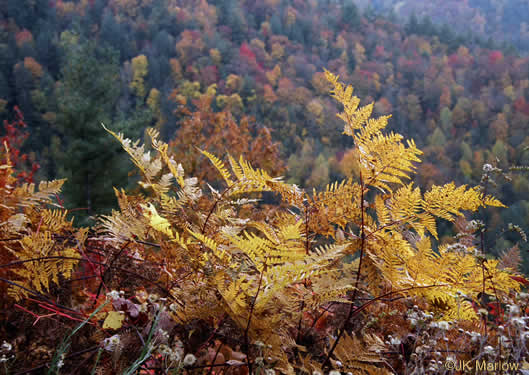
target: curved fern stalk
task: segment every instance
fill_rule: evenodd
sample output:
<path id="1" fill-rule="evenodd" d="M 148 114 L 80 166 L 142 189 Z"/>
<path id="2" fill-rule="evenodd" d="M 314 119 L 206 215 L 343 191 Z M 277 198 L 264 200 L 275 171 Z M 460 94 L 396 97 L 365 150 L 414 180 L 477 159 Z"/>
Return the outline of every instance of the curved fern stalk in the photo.
<path id="1" fill-rule="evenodd" d="M 252 374 L 252 362 L 250 361 L 249 344 L 249 332 L 252 318 L 254 311 L 255 305 L 261 289 L 262 280 L 265 269 L 260 273 L 259 280 L 256 293 L 252 300 L 249 313 L 248 320 L 246 328 L 244 332 L 244 343 L 246 354 L 247 365 L 249 374 Z"/>
<path id="2" fill-rule="evenodd" d="M 358 269 L 356 274 L 356 278 L 350 305 L 349 310 L 347 316 L 342 325 L 340 329 L 337 337 L 327 355 L 323 363 L 323 367 L 326 368 L 330 367 L 330 359 L 335 351 L 340 340 L 344 334 L 346 327 L 353 315 L 355 302 L 358 290 L 364 255 L 366 242 L 365 225 L 365 221 L 364 214 L 365 216 L 364 201 L 364 185 L 361 172 L 360 175 L 360 184 L 361 188 L 360 190 L 361 194 L 360 198 L 361 206 L 361 217 L 360 234 L 361 240 Z"/>

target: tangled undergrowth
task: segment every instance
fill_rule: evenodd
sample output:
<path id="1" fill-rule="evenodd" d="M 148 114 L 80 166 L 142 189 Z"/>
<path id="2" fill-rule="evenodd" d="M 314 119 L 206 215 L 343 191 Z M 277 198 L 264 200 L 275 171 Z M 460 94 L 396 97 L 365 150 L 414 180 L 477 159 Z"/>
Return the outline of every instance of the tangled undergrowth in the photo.
<path id="1" fill-rule="evenodd" d="M 361 107 L 351 87 L 342 85 L 333 74 L 325 72 L 334 96 L 345 108 L 338 116 L 345 122 L 344 133 L 354 139 L 356 178 L 330 184 L 324 191 L 307 192 L 255 167 L 243 158 L 227 155 L 225 162 L 206 150 L 200 151 L 212 164 L 221 178 L 212 186 L 188 174 L 155 130 L 149 130 L 150 148 L 108 130 L 122 145 L 141 174 L 140 192 L 115 191 L 120 209 L 100 218 L 94 228 L 74 228 L 58 196 L 63 180 L 32 184 L 17 182 L 9 159 L 0 167 L 0 222 L 1 354 L 2 370 L 6 373 L 167 374 L 393 374 L 445 374 L 461 372 L 461 366 L 515 365 L 522 369 L 527 355 L 529 295 L 521 291 L 527 280 L 518 272 L 519 250 L 511 249 L 500 260 L 487 256 L 482 237 L 484 226 L 478 220 L 468 221 L 465 215 L 487 206 L 504 206 L 478 187 L 457 186 L 451 183 L 424 191 L 409 181 L 421 154 L 412 140 L 404 143 L 401 134 L 383 133 L 390 116 L 371 118 L 373 104 Z M 441 220 L 455 223 L 459 233 L 451 243 L 438 244 L 437 223 Z"/>

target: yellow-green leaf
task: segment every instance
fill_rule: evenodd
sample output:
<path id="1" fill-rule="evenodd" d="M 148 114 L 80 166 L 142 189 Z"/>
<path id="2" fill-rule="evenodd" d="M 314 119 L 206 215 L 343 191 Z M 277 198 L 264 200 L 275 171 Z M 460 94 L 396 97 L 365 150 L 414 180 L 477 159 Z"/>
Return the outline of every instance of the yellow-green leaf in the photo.
<path id="1" fill-rule="evenodd" d="M 123 321 L 125 317 L 123 313 L 121 312 L 109 311 L 111 312 L 108 312 L 107 316 L 103 324 L 103 329 L 112 329 L 116 330 L 122 327 Z"/>

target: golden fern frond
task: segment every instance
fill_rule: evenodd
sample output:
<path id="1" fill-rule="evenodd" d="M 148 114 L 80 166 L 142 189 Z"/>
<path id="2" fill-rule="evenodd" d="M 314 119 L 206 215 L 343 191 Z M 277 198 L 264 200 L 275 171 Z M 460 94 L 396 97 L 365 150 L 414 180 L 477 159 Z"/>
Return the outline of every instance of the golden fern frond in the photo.
<path id="1" fill-rule="evenodd" d="M 350 135 L 354 134 L 353 130 L 365 128 L 365 126 L 370 127 L 368 120 L 369 120 L 373 110 L 373 103 L 369 104 L 359 108 L 355 111 L 352 114 L 350 122 L 348 124 L 347 123 L 343 133 Z M 353 100 L 353 103 L 356 103 L 356 100 Z M 379 126 L 377 124 L 377 129 Z"/>
<path id="2" fill-rule="evenodd" d="M 314 267 L 325 267 L 332 263 L 340 261 L 344 255 L 346 250 L 349 245 L 347 244 L 325 244 L 320 246 L 313 249 L 314 255 L 309 256 L 307 259 L 312 261 Z"/>
<path id="3" fill-rule="evenodd" d="M 334 235 L 335 231 L 332 224 L 337 224 L 340 228 L 344 229 L 349 222 L 359 223 L 360 215 L 360 205 L 361 187 L 350 179 L 346 179 L 339 183 L 328 184 L 324 191 L 312 194 L 312 203 L 309 199 L 309 201 L 313 210 L 310 214 L 310 222 L 313 223 L 311 229 L 323 235 Z"/>
<path id="4" fill-rule="evenodd" d="M 471 290 L 476 294 L 483 290 L 483 281 L 485 278 L 485 292 L 493 295 L 496 293 L 508 293 L 513 290 L 518 292 L 520 289 L 520 284 L 512 277 L 517 275 L 513 272 L 507 272 L 501 269 L 499 260 L 493 259 L 487 259 L 483 264 L 485 276 L 483 279 L 483 271 L 481 267 L 475 267 L 469 275 L 467 283 L 469 291 Z"/>
<path id="5" fill-rule="evenodd" d="M 408 272 L 411 278 L 416 282 L 420 282 L 420 280 L 425 278 L 423 275 L 425 271 L 432 271 L 433 262 L 436 260 L 436 256 L 432 248 L 430 239 L 426 237 L 422 237 L 419 241 L 416 242 L 416 250 L 415 254 L 408 258 L 406 264 Z"/>
<path id="6" fill-rule="evenodd" d="M 487 206 L 496 207 L 501 207 L 505 208 L 507 207 L 496 198 L 490 195 L 486 195 L 488 196 L 482 196 L 483 205 Z"/>
<path id="7" fill-rule="evenodd" d="M 145 202 L 145 198 L 142 194 L 134 195 L 128 195 L 123 189 L 119 190 L 114 187 L 114 192 L 116 196 L 118 203 L 119 208 L 122 213 L 130 217 L 136 218 L 140 216 L 138 208 L 141 203 Z"/>
<path id="8" fill-rule="evenodd" d="M 25 261 L 19 267 L 9 270 L 15 277 L 14 282 L 25 287 L 29 290 L 35 290 L 40 293 L 48 292 L 50 288 L 50 283 L 59 284 L 59 275 L 70 278 L 74 267 L 78 264 L 79 254 L 75 249 L 71 248 L 62 249 L 52 238 L 52 233 L 48 231 L 38 231 L 25 236 L 19 241 L 20 247 L 15 250 L 7 248 L 7 250 L 16 256 L 21 261 Z M 28 296 L 28 291 L 16 285 L 11 285 L 9 294 L 17 300 L 19 300 Z"/>
<path id="9" fill-rule="evenodd" d="M 376 216 L 380 226 L 382 227 L 386 226 L 392 222 L 391 218 L 390 211 L 387 204 L 386 203 L 386 199 L 380 195 L 375 196 L 375 206 Z"/>
<path id="10" fill-rule="evenodd" d="M 279 229 L 279 236 L 282 241 L 296 240 L 300 240 L 302 237 L 301 229 L 302 221 L 301 222 L 300 220 L 295 223 L 287 225 L 281 226 Z"/>
<path id="11" fill-rule="evenodd" d="M 122 146 L 122 147 L 129 155 L 136 166 L 146 178 L 149 184 L 152 184 L 152 180 L 161 170 L 162 166 L 159 159 L 151 160 L 150 152 L 145 152 L 145 146 L 143 145 L 139 146 L 140 140 L 133 142 L 129 139 L 124 137 L 124 135 L 120 133 L 116 133 L 109 129 L 102 123 L 104 129 L 118 140 Z"/>
<path id="12" fill-rule="evenodd" d="M 228 263 L 230 262 L 232 258 L 230 254 L 223 250 L 219 249 L 219 244 L 214 240 L 206 236 L 201 233 L 195 232 L 189 229 L 188 228 L 188 232 L 194 237 L 201 242 L 208 248 L 210 249 L 215 256 L 219 259 Z"/>
<path id="13" fill-rule="evenodd" d="M 373 109 L 372 103 L 358 109 L 359 100 L 356 96 L 352 96 L 352 86 L 345 87 L 338 81 L 338 77 L 325 70 L 326 79 L 334 86 L 331 93 L 334 98 L 344 106 L 344 111 L 337 116 L 345 122 L 344 133 L 353 137 L 355 144 L 359 151 L 361 171 L 366 185 L 370 185 L 387 191 L 391 190 L 388 183 L 402 184 L 402 178 L 409 179 L 409 173 L 414 172 L 414 162 L 420 162 L 418 156 L 423 153 L 415 147 L 414 141 L 408 141 L 407 147 L 403 144 L 401 135 L 392 133 L 385 135 L 380 131 L 387 126 L 389 116 L 383 116 L 375 119 L 370 117 Z"/>
<path id="14" fill-rule="evenodd" d="M 444 257 L 448 257 L 452 259 L 450 266 L 445 269 L 439 271 L 443 272 L 445 276 L 443 281 L 450 283 L 452 285 L 461 285 L 466 282 L 476 268 L 477 264 L 475 257 L 470 255 L 463 255 L 453 253 L 449 254 L 444 254 Z"/>
<path id="15" fill-rule="evenodd" d="M 316 277 L 325 272 L 323 269 L 317 269 L 311 264 L 306 264 L 302 262 L 298 262 L 294 263 L 286 263 L 281 265 L 277 265 L 267 270 L 263 279 L 263 286 L 262 291 L 255 305 L 256 311 L 263 309 L 265 309 L 270 300 L 279 292 L 292 285 L 301 282 L 307 278 Z"/>
<path id="16" fill-rule="evenodd" d="M 327 279 L 333 282 L 325 288 L 320 285 L 316 286 L 313 281 L 314 291 L 306 301 L 306 307 L 310 309 L 315 309 L 326 304 L 330 302 L 351 303 L 350 299 L 347 297 L 347 293 L 354 290 L 354 286 L 351 284 L 340 285 L 337 280 L 331 278 Z"/>
<path id="17" fill-rule="evenodd" d="M 277 245 L 281 242 L 277 234 L 271 226 L 266 224 L 266 223 L 259 221 L 253 221 L 248 223 L 248 225 L 258 230 L 265 235 L 265 236 L 269 241 L 275 245 Z"/>
<path id="18" fill-rule="evenodd" d="M 350 132 L 352 136 L 352 130 L 355 130 L 353 127 L 355 124 L 352 119 L 358 107 L 360 100 L 358 97 L 352 95 L 354 90 L 350 85 L 345 87 L 342 83 L 338 81 L 339 77 L 330 72 L 325 69 L 325 74 L 326 78 L 332 85 L 331 92 L 331 96 L 344 105 L 344 111 L 336 115 L 340 118 L 345 122 L 351 125 L 348 125 L 354 129 L 350 130 L 346 128 L 345 133 Z"/>
<path id="19" fill-rule="evenodd" d="M 236 249 L 244 253 L 252 262 L 259 272 L 262 272 L 264 268 L 273 256 L 272 251 L 274 244 L 264 238 L 259 237 L 254 234 L 245 232 L 240 236 L 229 236 L 232 245 L 235 245 Z"/>
<path id="20" fill-rule="evenodd" d="M 243 177 L 243 172 L 241 168 L 235 159 L 229 154 L 228 155 L 228 159 L 233 172 L 238 180 L 241 180 Z"/>
<path id="21" fill-rule="evenodd" d="M 499 268 L 504 269 L 510 269 L 515 271 L 519 271 L 523 260 L 521 254 L 518 244 L 506 250 L 501 253 Z"/>
<path id="22" fill-rule="evenodd" d="M 151 139 L 151 143 L 153 148 L 158 152 L 161 158 L 169 169 L 172 175 L 176 180 L 181 188 L 184 189 L 185 187 L 184 175 L 184 171 L 181 164 L 177 164 L 167 153 L 168 145 L 162 141 L 158 140 L 159 136 L 159 132 L 153 128 L 147 129 L 147 133 Z"/>
<path id="23" fill-rule="evenodd" d="M 438 239 L 437 227 L 435 218 L 431 215 L 429 213 L 421 212 L 418 216 L 418 218 L 420 225 L 428 231 L 434 238 Z"/>
<path id="24" fill-rule="evenodd" d="M 296 184 L 289 184 L 282 182 L 280 178 L 275 178 L 268 181 L 267 185 L 270 189 L 272 191 L 279 194 L 284 202 L 296 207 L 302 207 L 306 195 L 304 190 L 300 189 Z"/>
<path id="25" fill-rule="evenodd" d="M 284 216 L 285 222 L 278 222 L 278 227 L 273 227 L 261 222 L 250 222 L 249 225 L 257 229 L 264 234 L 268 248 L 268 264 L 281 264 L 286 262 L 290 262 L 303 259 L 305 255 L 305 251 L 301 229 L 301 222 L 288 222 Z"/>
<path id="26" fill-rule="evenodd" d="M 430 190 L 424 194 L 423 207 L 425 211 L 449 221 L 455 220 L 455 216 L 462 216 L 461 210 L 469 210 L 474 211 L 482 205 L 482 201 L 477 187 L 469 189 L 464 185 L 457 188 L 454 183 L 450 183 L 443 186 L 434 185 Z"/>
<path id="27" fill-rule="evenodd" d="M 160 195 L 160 204 L 161 208 L 163 211 L 172 212 L 178 211 L 184 207 L 185 203 L 184 201 L 176 198 L 177 197 L 166 195 L 168 194 L 164 194 Z"/>
<path id="28" fill-rule="evenodd" d="M 387 361 L 379 354 L 387 350 L 383 342 L 378 336 L 371 334 L 367 334 L 363 335 L 362 340 L 346 334 L 340 341 L 336 347 L 335 354 L 336 358 L 341 362 L 345 371 L 352 371 L 353 373 L 382 374 L 392 374 L 383 367 Z"/>
<path id="29" fill-rule="evenodd" d="M 218 285 L 218 290 L 223 299 L 224 302 L 228 308 L 229 315 L 242 327 L 243 327 L 248 318 L 247 315 L 249 311 L 247 300 L 251 282 L 241 277 L 242 278 L 237 279 L 225 287 L 221 284 Z"/>
<path id="30" fill-rule="evenodd" d="M 67 229 L 71 229 L 73 225 L 73 217 L 69 222 L 66 218 L 68 211 L 61 209 L 52 210 L 46 209 L 41 212 L 41 230 L 47 230 L 53 233 L 57 233 L 63 230 Z"/>
<path id="31" fill-rule="evenodd" d="M 375 119 L 371 118 L 366 122 L 366 126 L 362 127 L 358 135 L 357 136 L 361 143 L 365 143 L 375 136 L 382 135 L 381 131 L 388 125 L 388 121 L 391 117 L 391 115 L 387 115 L 385 116 L 381 116 Z"/>
<path id="32" fill-rule="evenodd" d="M 243 159 L 242 155 L 241 155 L 238 162 L 238 165 L 242 174 L 241 175 L 231 192 L 233 194 L 238 194 L 242 193 L 253 192 L 270 191 L 271 189 L 268 185 L 268 183 L 274 181 L 274 179 L 265 171 L 261 169 L 254 169 L 249 162 Z"/>
<path id="33" fill-rule="evenodd" d="M 469 188 L 465 185 L 456 188 L 454 183 L 450 183 L 443 186 L 432 186 L 431 190 L 424 194 L 423 209 L 428 212 L 434 215 L 445 219 L 452 222 L 458 216 L 462 215 L 461 210 L 475 211 L 480 207 L 488 206 L 505 207 L 500 201 L 490 195 L 485 197 L 483 196 L 478 187 Z"/>
<path id="34" fill-rule="evenodd" d="M 362 173 L 366 185 L 371 185 L 386 191 L 391 191 L 388 183 L 403 185 L 403 179 L 409 179 L 411 173 L 414 173 L 415 167 L 413 163 L 422 161 L 417 157 L 423 153 L 417 149 L 413 141 L 408 141 L 408 148 L 401 142 L 402 136 L 390 133 L 392 134 L 386 135 L 379 134 L 366 142 L 358 142 L 357 145 L 360 152 L 360 165 Z"/>
<path id="35" fill-rule="evenodd" d="M 403 219 L 411 218 L 415 218 L 418 214 L 421 207 L 422 196 L 419 188 L 417 187 L 413 190 L 413 182 L 400 188 L 396 191 L 391 199 L 390 203 L 392 216 L 393 216 L 395 220 L 404 221 Z"/>
<path id="36" fill-rule="evenodd" d="M 35 184 L 31 183 L 25 183 L 19 187 L 15 188 L 13 195 L 19 199 L 17 205 L 23 207 L 29 207 L 38 204 L 51 204 L 53 199 L 50 199 L 60 192 L 63 185 L 66 180 L 64 178 L 59 180 L 45 181 L 39 182 L 38 191 L 35 191 Z"/>
<path id="37" fill-rule="evenodd" d="M 147 205 L 139 205 L 144 209 L 144 214 L 149 220 L 149 224 L 153 229 L 164 234 L 168 236 L 172 241 L 177 243 L 185 249 L 187 249 L 187 246 L 190 242 L 190 240 L 183 237 L 181 235 L 178 231 L 172 229 L 171 223 L 165 218 L 159 215 L 155 207 L 151 204 Z"/>
<path id="38" fill-rule="evenodd" d="M 466 300 L 456 299 L 455 301 L 455 305 L 445 313 L 444 319 L 449 321 L 460 320 L 465 320 L 470 321 L 479 319 L 474 307 L 471 302 Z"/>
<path id="39" fill-rule="evenodd" d="M 202 150 L 200 150 L 201 153 L 206 156 L 219 172 L 229 188 L 230 187 L 234 184 L 231 178 L 231 174 L 225 166 L 223 162 L 214 155 L 206 151 Z M 233 173 L 237 174 L 236 175 L 238 178 L 238 171 Z M 237 164 L 235 163 L 231 165 L 233 169 L 233 166 Z M 234 170 L 235 172 L 235 167 Z"/>
<path id="40" fill-rule="evenodd" d="M 119 243 L 125 240 L 136 238 L 143 241 L 147 240 L 148 234 L 148 228 L 145 224 L 144 220 L 139 219 L 122 211 L 118 211 L 112 210 L 111 215 L 102 215 L 99 219 L 100 224 L 103 231 L 111 234 L 111 241 L 115 241 Z"/>

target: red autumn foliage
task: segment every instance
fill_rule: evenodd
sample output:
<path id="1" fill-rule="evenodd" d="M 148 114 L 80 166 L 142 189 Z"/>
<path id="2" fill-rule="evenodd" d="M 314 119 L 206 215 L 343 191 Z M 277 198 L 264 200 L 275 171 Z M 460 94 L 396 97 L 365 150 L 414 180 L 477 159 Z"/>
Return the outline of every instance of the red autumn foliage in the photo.
<path id="1" fill-rule="evenodd" d="M 451 67 L 455 67 L 459 66 L 459 56 L 455 53 L 454 53 L 448 56 L 448 63 Z"/>
<path id="2" fill-rule="evenodd" d="M 239 51 L 240 56 L 247 61 L 249 65 L 257 67 L 260 71 L 262 68 L 261 64 L 257 62 L 255 53 L 252 51 L 247 43 L 243 43 L 240 48 Z"/>
<path id="3" fill-rule="evenodd" d="M 379 45 L 376 46 L 374 54 L 374 57 L 380 58 L 384 58 L 386 56 L 386 52 L 384 48 L 384 46 L 379 44 Z"/>
<path id="4" fill-rule="evenodd" d="M 23 29 L 15 35 L 15 40 L 18 47 L 21 47 L 23 44 L 32 42 L 33 41 L 33 37 L 32 33 L 28 30 L 27 29 Z"/>
<path id="5" fill-rule="evenodd" d="M 497 51 L 492 51 L 490 52 L 488 58 L 489 58 L 489 62 L 492 66 L 493 65 L 502 60 L 503 60 L 503 55 L 501 51 L 499 51 L 495 50 Z"/>
<path id="6" fill-rule="evenodd" d="M 2 157 L 0 161 L 3 163 L 9 162 L 15 170 L 16 176 L 19 183 L 25 182 L 29 183 L 33 182 L 33 176 L 40 167 L 40 166 L 37 162 L 30 163 L 28 160 L 28 155 L 25 153 L 21 153 L 20 149 L 29 135 L 29 132 L 22 130 L 28 126 L 24 121 L 23 115 L 19 108 L 15 105 L 14 109 L 15 115 L 15 119 L 11 122 L 4 120 L 5 135 L 0 138 L 0 142 L 7 153 L 3 152 L 1 153 Z"/>
<path id="7" fill-rule="evenodd" d="M 514 102 L 514 106 L 515 110 L 529 116 L 529 102 L 528 104 L 524 97 L 520 97 Z"/>

